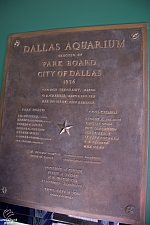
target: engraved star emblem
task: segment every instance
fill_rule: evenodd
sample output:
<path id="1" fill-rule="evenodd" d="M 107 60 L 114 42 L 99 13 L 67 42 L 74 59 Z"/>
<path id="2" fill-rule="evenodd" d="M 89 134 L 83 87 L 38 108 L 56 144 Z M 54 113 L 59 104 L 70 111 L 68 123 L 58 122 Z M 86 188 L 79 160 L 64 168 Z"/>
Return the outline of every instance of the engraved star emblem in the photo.
<path id="1" fill-rule="evenodd" d="M 70 135 L 69 129 L 73 127 L 72 125 L 67 125 L 67 120 L 65 120 L 63 124 L 57 124 L 61 130 L 60 129 L 60 134 L 65 133 L 69 135 Z"/>

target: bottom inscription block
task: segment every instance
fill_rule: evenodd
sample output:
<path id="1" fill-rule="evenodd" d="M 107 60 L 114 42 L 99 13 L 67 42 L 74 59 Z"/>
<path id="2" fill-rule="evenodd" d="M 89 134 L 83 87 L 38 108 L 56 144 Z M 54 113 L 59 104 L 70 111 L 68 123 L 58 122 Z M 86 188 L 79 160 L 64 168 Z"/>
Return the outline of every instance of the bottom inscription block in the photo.
<path id="1" fill-rule="evenodd" d="M 145 213 L 147 154 L 147 91 L 148 87 L 147 76 L 147 24 L 133 24 L 129 25 L 120 25 L 66 29 L 9 35 L 4 75 L 1 120 L 0 178 L 0 199 L 5 202 L 47 210 L 76 216 L 115 221 L 131 224 L 144 224 Z"/>

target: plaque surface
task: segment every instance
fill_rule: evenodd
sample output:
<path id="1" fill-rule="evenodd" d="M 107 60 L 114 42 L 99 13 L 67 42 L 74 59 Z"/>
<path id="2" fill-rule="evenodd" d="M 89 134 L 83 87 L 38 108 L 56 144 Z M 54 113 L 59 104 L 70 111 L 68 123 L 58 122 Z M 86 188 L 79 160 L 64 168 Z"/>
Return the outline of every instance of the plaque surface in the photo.
<path id="1" fill-rule="evenodd" d="M 130 25 L 122 25 L 66 29 L 9 35 L 5 66 L 3 88 L 1 118 L 0 180 L 0 200 L 16 204 L 44 209 L 54 212 L 127 223 L 132 224 L 144 224 L 145 212 L 146 179 L 147 161 L 147 46 L 147 24 L 134 24 Z"/>

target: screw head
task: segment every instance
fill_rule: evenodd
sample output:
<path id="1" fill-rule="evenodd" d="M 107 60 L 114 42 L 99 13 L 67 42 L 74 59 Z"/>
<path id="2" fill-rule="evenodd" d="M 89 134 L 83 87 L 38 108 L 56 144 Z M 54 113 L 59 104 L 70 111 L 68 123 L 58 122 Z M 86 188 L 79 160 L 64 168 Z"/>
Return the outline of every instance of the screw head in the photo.
<path id="1" fill-rule="evenodd" d="M 19 40 L 15 40 L 13 44 L 15 46 L 13 47 L 18 47 L 20 45 L 20 41 Z"/>
<path id="2" fill-rule="evenodd" d="M 0 194 L 6 194 L 7 190 L 7 188 L 5 187 L 1 187 L 0 190 Z"/>
<path id="3" fill-rule="evenodd" d="M 133 215 L 135 211 L 135 207 L 131 205 L 127 206 L 125 210 L 126 214 L 132 215 L 132 213 Z"/>
<path id="4" fill-rule="evenodd" d="M 139 37 L 139 33 L 135 31 L 133 31 L 130 35 L 133 40 L 134 38 L 134 40 L 138 38 Z"/>

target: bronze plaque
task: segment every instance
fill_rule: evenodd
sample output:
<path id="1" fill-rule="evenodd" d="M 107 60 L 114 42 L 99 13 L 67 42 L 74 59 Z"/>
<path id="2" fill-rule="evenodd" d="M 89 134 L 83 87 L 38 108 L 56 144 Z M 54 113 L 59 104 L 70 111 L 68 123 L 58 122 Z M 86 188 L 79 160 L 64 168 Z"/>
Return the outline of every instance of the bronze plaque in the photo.
<path id="1" fill-rule="evenodd" d="M 122 25 L 65 29 L 9 35 L 5 67 L 3 87 L 1 127 L 0 176 L 0 196 L 2 201 L 76 216 L 122 222 L 132 224 L 144 224 L 145 212 L 146 179 L 147 159 L 147 91 L 148 87 L 147 74 L 147 24 L 134 24 L 130 25 Z"/>

